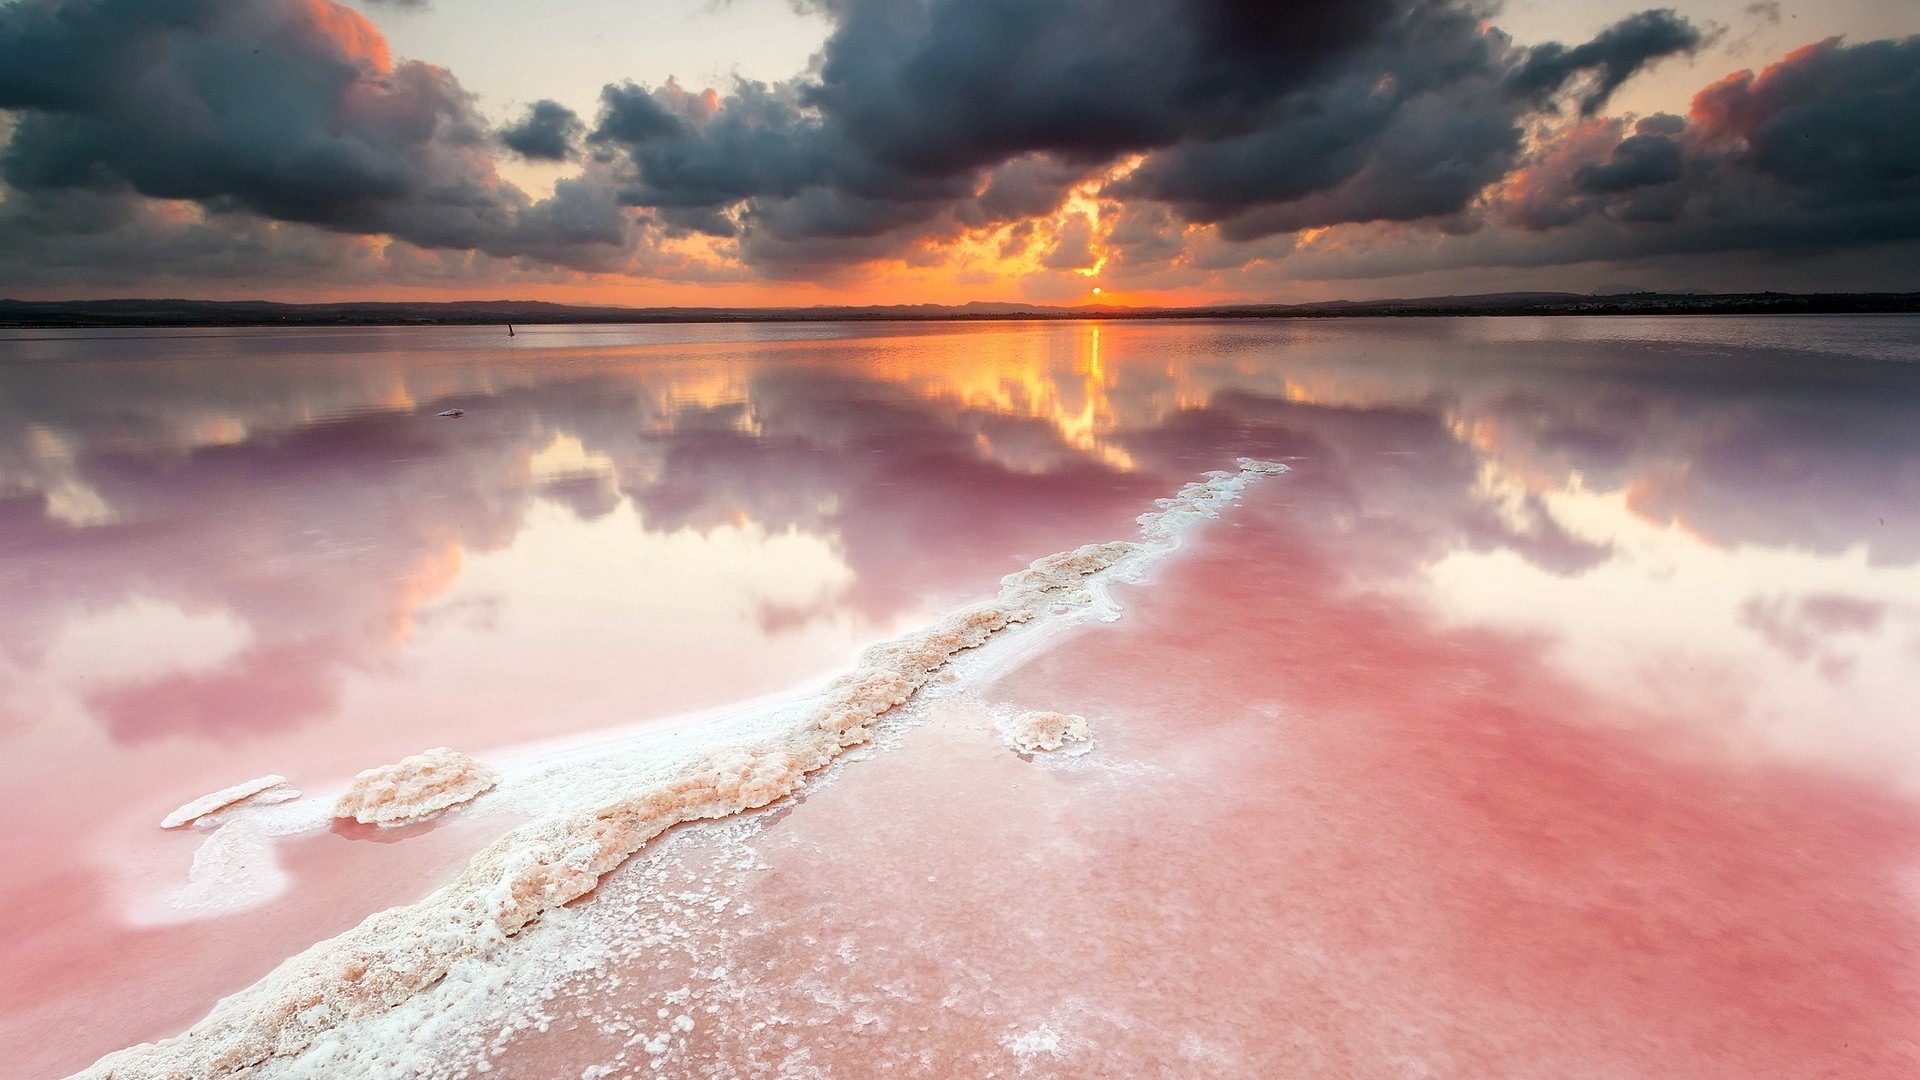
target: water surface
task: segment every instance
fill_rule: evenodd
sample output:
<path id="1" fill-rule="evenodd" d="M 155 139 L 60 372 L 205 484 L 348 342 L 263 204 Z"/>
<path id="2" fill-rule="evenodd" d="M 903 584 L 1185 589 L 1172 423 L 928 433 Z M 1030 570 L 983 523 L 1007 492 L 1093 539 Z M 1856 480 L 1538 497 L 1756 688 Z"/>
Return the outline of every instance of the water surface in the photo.
<path id="1" fill-rule="evenodd" d="M 873 996 L 886 1039 L 840 1037 L 830 1021 L 796 1029 L 822 1069 L 1103 1070 L 1480 1074 L 1909 1075 L 1920 1005 L 1920 722 L 1920 319 L 1878 317 L 594 327 L 103 333 L 9 332 L 0 342 L 0 859 L 8 868 L 0 1054 L 37 1074 L 75 1069 L 126 1043 L 173 1034 L 293 951 L 429 889 L 507 824 L 483 806 L 401 836 L 344 828 L 296 842 L 278 899 L 212 918 L 170 906 L 200 838 L 156 829 L 187 798 L 267 772 L 316 788 L 433 745 L 500 755 L 539 740 L 653 723 L 807 683 L 1052 551 L 1127 536 L 1154 499 L 1243 455 L 1290 463 L 1129 598 L 1121 622 L 1077 637 L 830 785 L 768 833 L 809 853 L 785 865 L 765 846 L 760 959 L 795 966 L 830 917 L 873 939 L 862 955 L 947 957 L 930 970 L 851 961 L 731 1002 L 730 1023 L 668 1041 L 663 1064 L 773 1061 L 738 1034 L 830 986 Z M 980 711 L 1016 703 L 1088 714 L 1102 739 L 1079 773 L 1027 763 L 1000 749 Z M 1043 964 L 1004 944 L 1047 920 L 1033 896 L 1059 896 L 1082 947 Z M 516 1043 L 522 1073 L 613 1061 L 618 1043 Z M 652 1016 L 652 989 L 582 988 L 584 1008 Z M 961 891 L 907 889 L 943 862 L 970 867 Z M 916 1020 L 968 978 L 992 989 Z M 742 947 L 688 915 L 713 952 Z"/>

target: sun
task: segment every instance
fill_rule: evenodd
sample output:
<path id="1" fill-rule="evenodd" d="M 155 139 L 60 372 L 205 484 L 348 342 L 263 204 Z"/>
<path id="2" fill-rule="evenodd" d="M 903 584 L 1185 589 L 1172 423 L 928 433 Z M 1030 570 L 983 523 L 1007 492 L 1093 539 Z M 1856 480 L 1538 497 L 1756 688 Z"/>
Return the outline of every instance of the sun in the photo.
<path id="1" fill-rule="evenodd" d="M 1103 287 L 1096 286 L 1091 289 L 1092 294 L 1097 296 L 1103 294 Z"/>

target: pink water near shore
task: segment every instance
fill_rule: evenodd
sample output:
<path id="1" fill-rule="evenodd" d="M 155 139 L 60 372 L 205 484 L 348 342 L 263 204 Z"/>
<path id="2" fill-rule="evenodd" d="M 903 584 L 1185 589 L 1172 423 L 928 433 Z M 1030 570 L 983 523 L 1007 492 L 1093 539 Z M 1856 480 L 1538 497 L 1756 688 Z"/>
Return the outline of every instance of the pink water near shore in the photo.
<path id="1" fill-rule="evenodd" d="M 1077 632 L 1005 675 L 928 702 L 870 755 L 751 822 L 682 829 L 497 959 L 505 988 L 420 1043 L 420 1075 L 625 1075 L 792 1075 L 1911 1076 L 1920 1071 L 1920 682 L 1920 393 L 1914 320 L 1615 320 L 1229 326 L 537 330 L 512 355 L 466 331 L 31 344 L 33 362 L 0 367 L 8 409 L 0 465 L 0 853 L 10 922 L 0 933 L 0 1073 L 59 1075 L 129 1043 L 170 1035 L 310 943 L 428 891 L 519 818 L 480 804 L 424 828 L 320 830 L 280 841 L 285 891 L 230 914 L 166 913 L 203 833 L 160 833 L 158 818 L 189 798 L 268 771 L 322 791 L 363 769 L 442 743 L 485 758 L 543 739 L 656 722 L 810 681 L 1048 552 L 1128 536 L 1153 499 L 1243 453 L 1290 462 L 1121 598 L 1121 620 Z M 994 725 L 1022 708 L 1087 716 L 1097 743 L 1080 756 L 1015 755 Z"/>
<path id="2" fill-rule="evenodd" d="M 600 1067 L 692 1075 L 1109 1076 L 1910 1077 L 1920 1061 L 1920 809 L 1911 798 L 1829 770 L 1729 758 L 1717 733 L 1733 716 L 1647 715 L 1567 678 L 1533 636 L 1448 627 L 1415 603 L 1354 594 L 1341 550 L 1296 528 L 1278 486 L 1261 490 L 1144 588 L 1127 590 L 1124 622 L 1090 631 L 983 691 L 974 707 L 940 706 L 899 748 L 857 765 L 750 840 L 684 836 L 681 851 L 624 868 L 595 902 L 640 911 L 625 922 L 661 943 L 622 951 L 534 1011 L 540 1026 L 502 1041 L 492 1058 L 450 1041 L 448 1062 L 491 1061 L 493 1076 L 533 1077 Z M 1067 761 L 1024 759 L 999 744 L 987 713 L 1018 708 L 1072 709 L 1096 724 L 1098 749 Z M 652 1056 L 631 1040 L 655 1028 L 674 1033 Z M 659 1009 L 693 1022 L 676 1033 Z"/>

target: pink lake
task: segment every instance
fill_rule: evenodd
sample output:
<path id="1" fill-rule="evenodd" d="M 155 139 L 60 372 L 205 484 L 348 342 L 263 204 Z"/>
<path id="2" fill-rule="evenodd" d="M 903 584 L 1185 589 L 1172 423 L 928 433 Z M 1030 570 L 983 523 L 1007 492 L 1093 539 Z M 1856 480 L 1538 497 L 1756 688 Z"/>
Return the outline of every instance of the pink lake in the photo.
<path id="1" fill-rule="evenodd" d="M 549 809 L 516 785 L 619 739 L 665 759 L 720 735 L 745 702 L 779 702 L 997 588 L 1030 561 L 1088 543 L 1135 539 L 1156 501 L 1243 458 L 1284 463 L 1191 527 L 1135 581 L 1113 583 L 1114 617 L 1012 629 L 881 721 L 877 737 L 766 810 L 674 829 L 536 925 L 457 963 L 441 982 L 256 1065 L 255 1075 L 1910 1077 L 1920 1073 L 1920 508 L 1920 319 L 1863 317 L 589 327 L 121 333 L 6 332 L 0 344 L 0 836 L 10 920 L 0 935 L 0 1073 L 64 1076 L 133 1044 L 173 1037 L 304 949 L 449 883 L 478 851 Z M 284 774 L 324 825 L 273 837 L 249 887 L 188 887 L 207 829 L 161 831 L 159 819 L 191 798 L 266 773 Z M 404 830 L 324 823 L 326 800 L 357 772 L 444 745 L 500 767 L 501 791 Z M 1027 709 L 1084 716 L 1094 740 L 1054 753 L 1016 754 L 999 729 Z"/>

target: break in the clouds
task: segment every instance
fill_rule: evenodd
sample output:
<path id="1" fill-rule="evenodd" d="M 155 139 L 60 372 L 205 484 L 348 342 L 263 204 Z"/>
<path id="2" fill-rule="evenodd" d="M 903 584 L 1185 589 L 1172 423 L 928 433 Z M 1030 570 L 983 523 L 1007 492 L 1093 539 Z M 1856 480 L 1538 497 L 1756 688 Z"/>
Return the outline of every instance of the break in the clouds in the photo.
<path id="1" fill-rule="evenodd" d="M 130 264 L 159 275 L 437 283 L 613 277 L 640 280 L 835 280 L 876 264 L 965 271 L 974 280 L 1102 276 L 1138 289 L 1240 293 L 1295 277 L 1348 278 L 1461 267 L 1627 262 L 1706 252 L 1828 251 L 1910 238 L 1920 229 L 1920 140 L 1906 120 L 1920 110 L 1920 41 L 1825 42 L 1703 88 L 1688 116 L 1616 117 L 1606 111 L 1617 90 L 1648 68 L 1697 53 L 1715 30 L 1664 8 L 1631 15 L 1584 41 L 1520 44 L 1501 31 L 1496 7 L 1464 0 L 811 0 L 831 28 L 811 70 L 779 83 L 739 81 L 718 90 L 611 82 L 590 122 L 556 100 L 539 100 L 492 124 L 451 70 L 394 56 L 368 17 L 328 0 L 15 0 L 0 7 L 0 179 L 0 285 L 128 280 Z M 517 163 L 559 164 L 572 171 L 541 199 L 509 181 Z"/>

